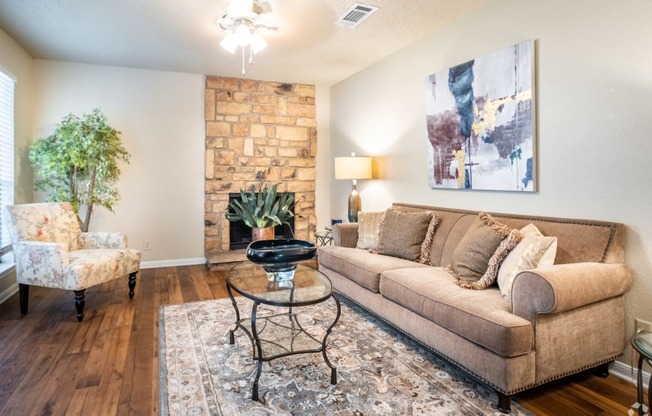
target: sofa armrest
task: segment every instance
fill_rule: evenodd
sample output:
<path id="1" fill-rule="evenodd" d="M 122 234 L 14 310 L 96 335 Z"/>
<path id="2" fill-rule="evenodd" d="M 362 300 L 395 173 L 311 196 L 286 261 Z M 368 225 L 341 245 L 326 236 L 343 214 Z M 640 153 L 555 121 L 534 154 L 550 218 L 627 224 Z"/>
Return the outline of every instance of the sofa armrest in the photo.
<path id="1" fill-rule="evenodd" d="M 63 243 L 28 241 L 23 241 L 16 244 L 12 245 L 15 257 L 17 276 L 18 283 L 50 287 L 62 287 L 63 281 L 63 268 L 70 263 L 68 253 L 67 244 Z"/>
<path id="2" fill-rule="evenodd" d="M 356 247 L 358 238 L 358 223 L 339 223 L 333 225 L 332 230 L 333 239 L 336 246 L 340 246 L 354 248 Z"/>
<path id="3" fill-rule="evenodd" d="M 116 232 L 83 232 L 80 236 L 80 244 L 82 249 L 121 248 L 127 248 L 127 238 L 124 233 Z"/>
<path id="4" fill-rule="evenodd" d="M 519 273 L 514 282 L 512 289 L 512 301 L 513 313 L 534 322 L 537 314 L 556 313 L 565 311 L 624 294 L 630 289 L 633 283 L 633 275 L 631 269 L 624 264 L 611 264 L 588 262 L 557 265 L 526 271 Z"/>

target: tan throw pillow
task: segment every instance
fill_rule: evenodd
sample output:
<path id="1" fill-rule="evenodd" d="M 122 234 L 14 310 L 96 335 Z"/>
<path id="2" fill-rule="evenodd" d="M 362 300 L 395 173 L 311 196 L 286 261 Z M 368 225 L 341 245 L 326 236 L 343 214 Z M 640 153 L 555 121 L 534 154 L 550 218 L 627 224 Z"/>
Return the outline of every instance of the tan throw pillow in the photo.
<path id="1" fill-rule="evenodd" d="M 460 241 L 454 251 L 451 263 L 446 269 L 458 279 L 471 282 L 480 280 L 487 270 L 489 265 L 489 261 L 496 251 L 501 243 L 508 235 L 511 229 L 505 225 L 497 221 L 490 215 L 486 213 L 480 213 Z"/>
<path id="2" fill-rule="evenodd" d="M 384 211 L 380 212 L 358 212 L 358 239 L 356 247 L 362 249 L 371 250 L 375 249 L 378 243 L 380 226 L 383 220 L 385 213 Z"/>
<path id="3" fill-rule="evenodd" d="M 389 209 L 385 212 L 385 216 L 380 229 L 379 240 L 377 248 L 377 253 L 417 261 L 421 259 L 421 249 L 435 214 L 431 211 L 414 211 L 410 212 L 393 209 Z"/>
<path id="4" fill-rule="evenodd" d="M 432 265 L 431 260 L 431 253 L 432 245 L 434 240 L 434 236 L 439 220 L 438 216 L 433 212 L 431 220 L 425 237 L 421 246 L 420 254 L 418 262 L 424 264 L 428 265 Z"/>
<path id="5" fill-rule="evenodd" d="M 499 270 L 497 279 L 499 287 L 504 298 L 511 301 L 511 290 L 515 278 L 521 271 L 533 269 L 542 266 L 553 265 L 557 249 L 557 237 L 544 237 L 534 224 L 529 224 L 520 230 L 523 237 L 521 241 L 505 259 Z"/>
<path id="6" fill-rule="evenodd" d="M 520 231 L 516 229 L 512 229 L 507 236 L 501 243 L 489 261 L 487 270 L 481 278 L 477 281 L 471 281 L 459 280 L 455 283 L 462 287 L 477 290 L 483 290 L 488 288 L 493 285 L 496 281 L 499 270 L 504 260 L 513 249 L 518 245 L 522 238 Z"/>

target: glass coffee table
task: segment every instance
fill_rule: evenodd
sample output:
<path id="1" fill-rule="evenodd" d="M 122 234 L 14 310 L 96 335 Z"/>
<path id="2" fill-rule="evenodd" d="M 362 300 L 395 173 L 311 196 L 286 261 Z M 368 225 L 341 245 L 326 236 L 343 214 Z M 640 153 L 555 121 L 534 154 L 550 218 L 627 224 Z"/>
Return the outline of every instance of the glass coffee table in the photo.
<path id="1" fill-rule="evenodd" d="M 257 369 L 252 391 L 252 400 L 258 401 L 258 387 L 263 362 L 295 354 L 314 353 L 322 353 L 325 362 L 331 370 L 331 384 L 337 384 L 337 374 L 336 369 L 329 360 L 326 353 L 327 338 L 338 321 L 341 313 L 340 303 L 333 291 L 332 285 L 328 277 L 316 270 L 302 265 L 298 265 L 293 279 L 279 282 L 270 282 L 262 266 L 247 262 L 235 266 L 229 272 L 227 280 L 227 291 L 235 310 L 236 318 L 235 325 L 229 334 L 230 345 L 235 343 L 234 332 L 240 329 L 251 339 L 253 350 L 253 357 L 257 362 Z M 300 313 L 296 313 L 295 309 L 324 302 L 332 298 L 336 305 L 336 315 L 334 321 L 327 329 L 322 338 L 306 331 L 299 322 Z M 250 317 L 242 317 L 233 292 L 253 301 Z M 258 309 L 260 304 L 278 307 L 283 311 L 276 314 L 259 314 Z"/>

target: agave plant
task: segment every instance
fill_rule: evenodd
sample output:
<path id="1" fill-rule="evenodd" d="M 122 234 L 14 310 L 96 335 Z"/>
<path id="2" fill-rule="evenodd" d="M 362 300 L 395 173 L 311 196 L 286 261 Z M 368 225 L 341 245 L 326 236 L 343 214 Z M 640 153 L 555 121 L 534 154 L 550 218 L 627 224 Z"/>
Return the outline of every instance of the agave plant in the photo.
<path id="1" fill-rule="evenodd" d="M 248 226 L 252 228 L 262 228 L 273 227 L 283 224 L 289 224 L 288 219 L 294 216 L 291 207 L 294 200 L 294 195 L 290 193 L 277 193 L 277 185 L 270 187 L 266 185 L 256 192 L 253 189 L 248 195 L 242 188 L 240 191 L 241 200 L 233 200 L 229 205 L 224 216 L 230 221 L 242 221 Z"/>

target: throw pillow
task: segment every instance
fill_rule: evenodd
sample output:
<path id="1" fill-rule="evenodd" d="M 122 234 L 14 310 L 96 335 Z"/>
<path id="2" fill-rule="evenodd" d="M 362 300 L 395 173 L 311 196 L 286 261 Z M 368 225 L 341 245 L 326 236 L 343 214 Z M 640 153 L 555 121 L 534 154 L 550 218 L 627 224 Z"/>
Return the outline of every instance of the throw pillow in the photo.
<path id="1" fill-rule="evenodd" d="M 434 236 L 439 220 L 438 216 L 433 212 L 433 214 L 425 237 L 421 246 L 420 254 L 418 262 L 427 265 L 431 265 L 431 250 L 434 239 Z"/>
<path id="2" fill-rule="evenodd" d="M 385 217 L 382 223 L 380 230 L 377 253 L 402 258 L 414 261 L 420 260 L 422 246 L 435 215 L 433 211 L 414 211 L 410 212 L 393 209 L 388 209 L 385 213 Z"/>
<path id="3" fill-rule="evenodd" d="M 377 246 L 379 234 L 380 226 L 383 220 L 385 213 L 384 211 L 380 212 L 358 212 L 358 239 L 356 247 L 361 249 L 372 250 Z"/>
<path id="4" fill-rule="evenodd" d="M 496 251 L 501 243 L 508 235 L 511 229 L 505 225 L 497 221 L 490 215 L 486 213 L 480 213 L 471 225 L 454 250 L 451 263 L 446 269 L 458 279 L 466 281 L 479 281 L 488 269 L 489 261 Z"/>
<path id="5" fill-rule="evenodd" d="M 501 265 L 510 252 L 518 245 L 522 237 L 520 231 L 516 229 L 512 229 L 504 240 L 500 244 L 488 262 L 488 268 L 482 277 L 477 281 L 471 281 L 459 280 L 455 283 L 462 287 L 477 290 L 483 290 L 488 288 L 493 285 L 497 278 Z"/>
<path id="6" fill-rule="evenodd" d="M 499 270 L 497 279 L 499 287 L 504 298 L 511 301 L 511 290 L 515 278 L 521 271 L 533 269 L 539 266 L 550 265 L 554 264 L 557 248 L 557 237 L 544 237 L 534 224 L 529 224 L 520 230 L 523 236 L 522 240 L 515 248 L 505 259 Z"/>

